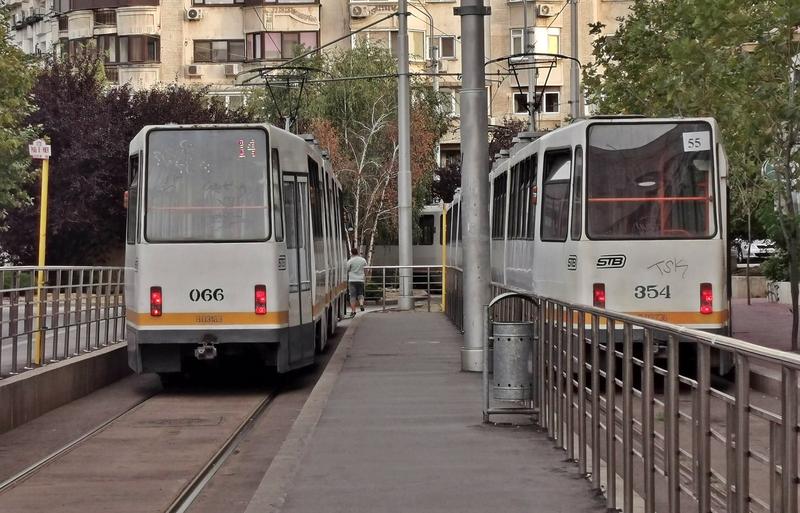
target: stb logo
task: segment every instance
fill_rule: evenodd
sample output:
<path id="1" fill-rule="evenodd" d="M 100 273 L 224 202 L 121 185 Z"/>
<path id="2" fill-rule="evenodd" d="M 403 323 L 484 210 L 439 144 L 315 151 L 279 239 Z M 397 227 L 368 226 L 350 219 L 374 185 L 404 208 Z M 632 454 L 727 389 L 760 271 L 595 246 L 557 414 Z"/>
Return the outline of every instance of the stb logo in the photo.
<path id="1" fill-rule="evenodd" d="M 577 270 L 577 256 L 575 255 L 569 255 L 567 261 L 567 269 L 571 271 Z"/>
<path id="2" fill-rule="evenodd" d="M 596 267 L 599 269 L 607 269 L 624 268 L 626 261 L 626 255 L 603 255 L 598 258 Z"/>

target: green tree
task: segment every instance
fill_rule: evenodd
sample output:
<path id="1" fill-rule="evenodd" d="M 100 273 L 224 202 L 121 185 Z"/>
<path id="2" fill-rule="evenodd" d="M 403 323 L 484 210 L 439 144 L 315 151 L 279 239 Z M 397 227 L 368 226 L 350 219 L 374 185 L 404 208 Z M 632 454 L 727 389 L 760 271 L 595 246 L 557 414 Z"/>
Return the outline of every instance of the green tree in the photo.
<path id="1" fill-rule="evenodd" d="M 360 44 L 349 50 L 335 50 L 306 60 L 304 65 L 317 70 L 309 75 L 309 79 L 324 78 L 319 83 L 306 83 L 298 112 L 297 131 L 312 132 L 328 152 L 344 190 L 343 209 L 351 228 L 351 244 L 363 248 L 369 261 L 377 235 L 395 230 L 397 197 L 396 184 L 398 160 L 396 60 L 385 46 L 373 44 Z M 435 92 L 426 81 L 419 80 L 412 83 L 412 141 L 411 148 L 413 199 L 416 212 L 429 199 L 433 173 L 436 166 L 434 155 L 435 144 L 447 130 L 449 119 L 443 108 L 444 96 Z M 275 123 L 280 117 L 278 111 L 286 112 L 288 90 L 281 96 L 259 87 L 248 98 L 249 111 L 258 118 Z"/>
<path id="2" fill-rule="evenodd" d="M 35 63 L 11 42 L 8 31 L 9 23 L 9 10 L 0 6 L 0 220 L 4 219 L 7 210 L 28 202 L 29 198 L 24 187 L 34 176 L 29 167 L 30 161 L 27 154 L 27 145 L 35 136 L 34 131 L 26 125 L 25 119 L 33 107 L 28 96 L 35 79 Z"/>
<path id="3" fill-rule="evenodd" d="M 797 283 L 800 278 L 800 233 L 793 195 L 798 189 L 798 108 L 792 88 L 792 77 L 796 76 L 800 51 L 796 28 L 800 22 L 800 5 L 794 0 L 635 0 L 629 14 L 615 33 L 602 35 L 603 26 L 594 24 L 593 62 L 586 67 L 584 76 L 589 102 L 603 113 L 633 113 L 651 116 L 713 116 L 719 121 L 729 156 L 732 211 L 750 216 L 764 203 L 777 199 L 780 231 L 788 251 L 793 294 L 793 324 L 792 347 L 798 350 L 798 324 Z M 775 178 L 763 181 L 758 177 L 764 161 L 770 161 L 776 169 Z"/>

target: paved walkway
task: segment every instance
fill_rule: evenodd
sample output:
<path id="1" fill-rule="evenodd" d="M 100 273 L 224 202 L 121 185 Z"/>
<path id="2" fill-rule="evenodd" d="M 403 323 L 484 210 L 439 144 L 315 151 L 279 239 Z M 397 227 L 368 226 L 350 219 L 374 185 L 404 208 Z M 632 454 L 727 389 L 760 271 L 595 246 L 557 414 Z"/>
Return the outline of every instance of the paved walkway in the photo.
<path id="1" fill-rule="evenodd" d="M 791 346 L 792 315 L 790 306 L 778 303 L 771 303 L 766 299 L 760 298 L 751 300 L 751 305 L 747 305 L 746 299 L 733 299 L 732 311 L 733 336 L 749 342 L 776 349 L 789 350 Z"/>
<path id="2" fill-rule="evenodd" d="M 462 337 L 441 313 L 367 313 L 356 327 L 351 344 L 344 340 L 340 351 L 353 344 L 326 401 L 311 397 L 308 404 L 319 404 L 318 424 L 303 441 L 301 436 L 287 439 L 289 449 L 282 462 L 297 454 L 294 476 L 266 474 L 247 511 L 376 513 L 381 512 L 566 512 L 573 513 L 606 511 L 574 464 L 565 461 L 565 452 L 556 450 L 544 434 L 531 426 L 500 427 L 481 424 L 480 375 L 460 372 L 460 348 Z M 276 481 L 285 481 L 285 489 L 277 490 Z M 336 369 L 336 354 L 330 364 Z"/>

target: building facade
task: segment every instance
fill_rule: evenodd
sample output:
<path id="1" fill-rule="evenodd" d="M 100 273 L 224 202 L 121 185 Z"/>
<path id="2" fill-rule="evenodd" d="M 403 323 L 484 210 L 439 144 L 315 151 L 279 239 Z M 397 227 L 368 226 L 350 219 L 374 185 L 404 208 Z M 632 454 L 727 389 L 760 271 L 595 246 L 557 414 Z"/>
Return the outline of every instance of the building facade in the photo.
<path id="1" fill-rule="evenodd" d="M 346 48 L 360 40 L 396 48 L 398 24 L 396 1 L 354 0 L 105 0 L 5 0 L 12 12 L 11 33 L 17 44 L 27 53 L 75 52 L 90 42 L 106 55 L 108 79 L 142 88 L 159 83 L 180 83 L 210 86 L 211 94 L 222 96 L 231 108 L 244 102 L 244 89 L 237 84 L 237 76 L 249 69 L 277 64 L 294 56 L 299 48 L 315 48 L 341 38 L 337 45 Z M 552 129 L 564 122 L 570 111 L 570 61 L 538 56 L 535 74 L 526 58 L 501 59 L 524 51 L 524 6 L 527 13 L 530 52 L 571 55 L 570 0 L 527 1 L 488 0 L 493 13 L 485 21 L 487 60 L 502 59 L 486 66 L 490 125 L 499 125 L 507 118 L 528 119 L 530 83 L 535 81 L 536 129 Z M 454 15 L 455 0 L 409 1 L 409 48 L 412 71 L 426 73 L 439 89 L 450 97 L 449 110 L 458 117 L 461 64 L 460 18 Z M 612 32 L 633 3 L 627 0 L 582 0 L 578 2 L 579 62 L 589 62 L 591 54 L 590 24 L 601 22 Z M 459 156 L 457 130 L 442 141 L 442 160 Z"/>

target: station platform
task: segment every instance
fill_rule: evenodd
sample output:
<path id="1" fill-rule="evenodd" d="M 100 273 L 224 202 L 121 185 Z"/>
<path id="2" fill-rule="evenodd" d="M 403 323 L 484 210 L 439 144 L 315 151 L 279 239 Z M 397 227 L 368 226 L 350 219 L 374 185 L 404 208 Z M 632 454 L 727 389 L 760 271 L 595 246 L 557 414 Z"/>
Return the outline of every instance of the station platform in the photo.
<path id="1" fill-rule="evenodd" d="M 441 313 L 403 312 L 360 314 L 351 326 L 249 504 L 247 513 L 286 512 L 461 512 L 605 512 L 604 503 L 563 451 L 556 449 L 545 433 L 530 425 L 488 425 L 481 422 L 481 375 L 460 371 L 461 335 Z"/>

